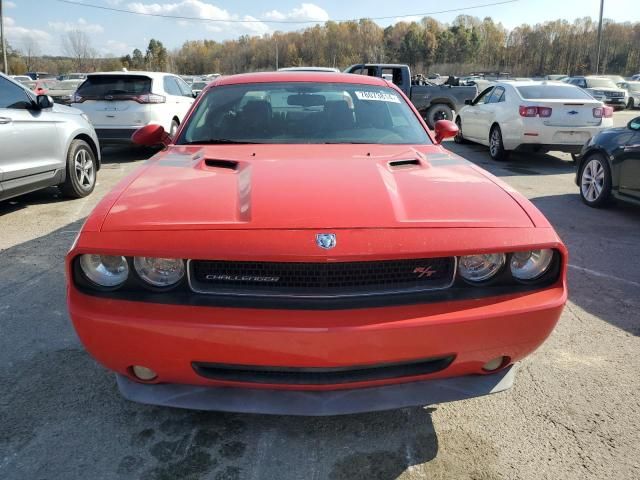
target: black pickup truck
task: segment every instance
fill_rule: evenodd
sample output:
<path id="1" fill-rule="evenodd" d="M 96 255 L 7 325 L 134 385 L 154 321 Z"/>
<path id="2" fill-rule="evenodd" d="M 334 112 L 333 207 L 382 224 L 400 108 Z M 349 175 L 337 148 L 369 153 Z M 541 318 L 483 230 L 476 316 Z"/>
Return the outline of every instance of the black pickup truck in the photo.
<path id="1" fill-rule="evenodd" d="M 447 84 L 440 85 L 430 82 L 420 75 L 416 79 L 412 80 L 409 66 L 398 64 L 357 64 L 346 68 L 345 73 L 358 74 L 381 77 L 393 82 L 407 95 L 423 117 L 430 128 L 433 128 L 436 121 L 443 119 L 454 120 L 454 111 L 459 111 L 465 104 L 465 100 L 471 100 L 477 96 L 477 86 L 454 86 Z"/>

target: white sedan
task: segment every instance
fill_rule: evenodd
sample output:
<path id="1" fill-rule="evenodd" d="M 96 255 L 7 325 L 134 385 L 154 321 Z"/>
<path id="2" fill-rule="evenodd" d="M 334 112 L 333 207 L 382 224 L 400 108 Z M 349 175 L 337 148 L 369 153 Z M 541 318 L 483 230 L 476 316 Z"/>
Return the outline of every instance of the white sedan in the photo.
<path id="1" fill-rule="evenodd" d="M 513 81 L 501 81 L 487 88 L 460 110 L 456 118 L 459 130 L 456 142 L 474 141 L 489 147 L 491 157 L 495 160 L 506 160 L 512 150 L 537 152 L 556 151 L 568 152 L 574 155 L 579 153 L 583 144 L 602 130 L 613 126 L 612 110 L 580 88 L 559 82 Z"/>

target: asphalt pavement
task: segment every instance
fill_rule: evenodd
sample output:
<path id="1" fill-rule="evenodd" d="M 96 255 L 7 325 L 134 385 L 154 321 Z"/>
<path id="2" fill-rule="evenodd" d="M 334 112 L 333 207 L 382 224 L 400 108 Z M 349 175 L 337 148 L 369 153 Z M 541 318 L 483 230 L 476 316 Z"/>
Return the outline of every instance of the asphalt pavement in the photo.
<path id="1" fill-rule="evenodd" d="M 60 198 L 52 188 L 0 203 L 0 480 L 89 479 L 229 479 L 501 479 L 640 479 L 640 208 L 621 204 L 598 211 L 581 203 L 568 154 L 514 155 L 508 163 L 493 163 L 484 146 L 447 144 L 448 148 L 498 176 L 527 196 L 550 220 L 570 250 L 569 303 L 549 340 L 534 354 L 520 364 L 514 388 L 501 394 L 461 402 L 376 413 L 324 418 L 310 418 L 193 412 L 134 404 L 119 397 L 114 378 L 85 353 L 72 328 L 65 307 L 63 258 L 86 216 L 109 189 L 148 156 L 140 150 L 107 149 L 96 192 L 86 199 L 70 201 Z M 615 113 L 616 125 L 623 125 L 640 111 Z"/>

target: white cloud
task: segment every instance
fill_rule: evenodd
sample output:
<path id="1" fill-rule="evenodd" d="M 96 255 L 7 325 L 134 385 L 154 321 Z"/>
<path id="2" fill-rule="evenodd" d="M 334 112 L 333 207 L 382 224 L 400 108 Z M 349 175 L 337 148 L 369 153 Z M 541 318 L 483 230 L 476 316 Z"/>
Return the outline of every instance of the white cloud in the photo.
<path id="1" fill-rule="evenodd" d="M 128 54 L 132 52 L 133 48 L 125 42 L 118 41 L 114 40 L 108 40 L 105 44 L 100 46 L 99 50 L 101 54 L 106 56 L 111 55 L 116 56 L 120 56 Z"/>
<path id="2" fill-rule="evenodd" d="M 393 24 L 402 22 L 409 23 L 415 22 L 419 24 L 424 17 L 423 15 L 409 15 L 411 16 L 398 17 L 393 20 Z"/>
<path id="3" fill-rule="evenodd" d="M 49 22 L 48 24 L 50 28 L 54 30 L 59 32 L 82 31 L 89 34 L 96 34 L 103 33 L 104 29 L 101 25 L 88 23 L 87 21 L 82 18 L 78 18 L 77 22 Z"/>
<path id="4" fill-rule="evenodd" d="M 33 41 L 37 43 L 42 47 L 51 41 L 51 35 L 47 32 L 42 30 L 25 28 L 17 25 L 14 19 L 10 17 L 4 17 L 4 25 L 7 38 L 10 44 L 19 50 L 29 41 Z"/>
<path id="5" fill-rule="evenodd" d="M 308 3 L 304 3 L 299 7 L 294 8 L 290 11 L 285 13 L 275 10 L 268 12 L 264 15 L 265 19 L 281 21 L 285 20 L 288 21 L 312 21 L 325 22 L 329 20 L 329 14 L 324 9 L 314 4 Z"/>
<path id="6" fill-rule="evenodd" d="M 274 30 L 268 24 L 251 15 L 241 15 L 232 13 L 211 3 L 201 0 L 182 0 L 171 3 L 153 3 L 135 2 L 126 4 L 129 10 L 139 13 L 157 15 L 170 15 L 215 20 L 211 22 L 201 22 L 205 29 L 212 32 L 223 33 L 263 35 Z M 316 21 L 323 22 L 329 19 L 328 13 L 320 7 L 310 3 L 305 3 L 285 13 L 273 10 L 264 15 L 265 20 Z M 183 19 L 178 19 L 177 24 L 182 27 L 193 26 L 194 22 Z"/>

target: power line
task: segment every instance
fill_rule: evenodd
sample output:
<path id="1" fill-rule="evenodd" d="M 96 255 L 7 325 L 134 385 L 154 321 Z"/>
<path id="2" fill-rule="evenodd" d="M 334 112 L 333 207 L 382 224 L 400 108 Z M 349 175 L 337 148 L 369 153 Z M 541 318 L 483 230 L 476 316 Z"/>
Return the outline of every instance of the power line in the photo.
<path id="1" fill-rule="evenodd" d="M 72 0 L 57 0 L 57 2 L 78 6 L 135 15 L 184 20 L 226 23 L 260 23 L 283 24 L 305 24 L 322 23 L 329 20 L 322 19 L 312 20 L 281 20 L 259 19 L 239 20 L 241 19 L 220 19 L 196 17 L 135 11 L 101 5 L 90 4 Z M 517 2 L 521 0 L 505 0 L 501 1 L 465 7 L 420 13 L 375 17 L 364 17 L 373 20 L 380 20 L 411 17 L 427 16 L 446 13 L 450 13 L 501 5 Z M 338 22 L 355 21 L 359 19 L 333 19 Z"/>

